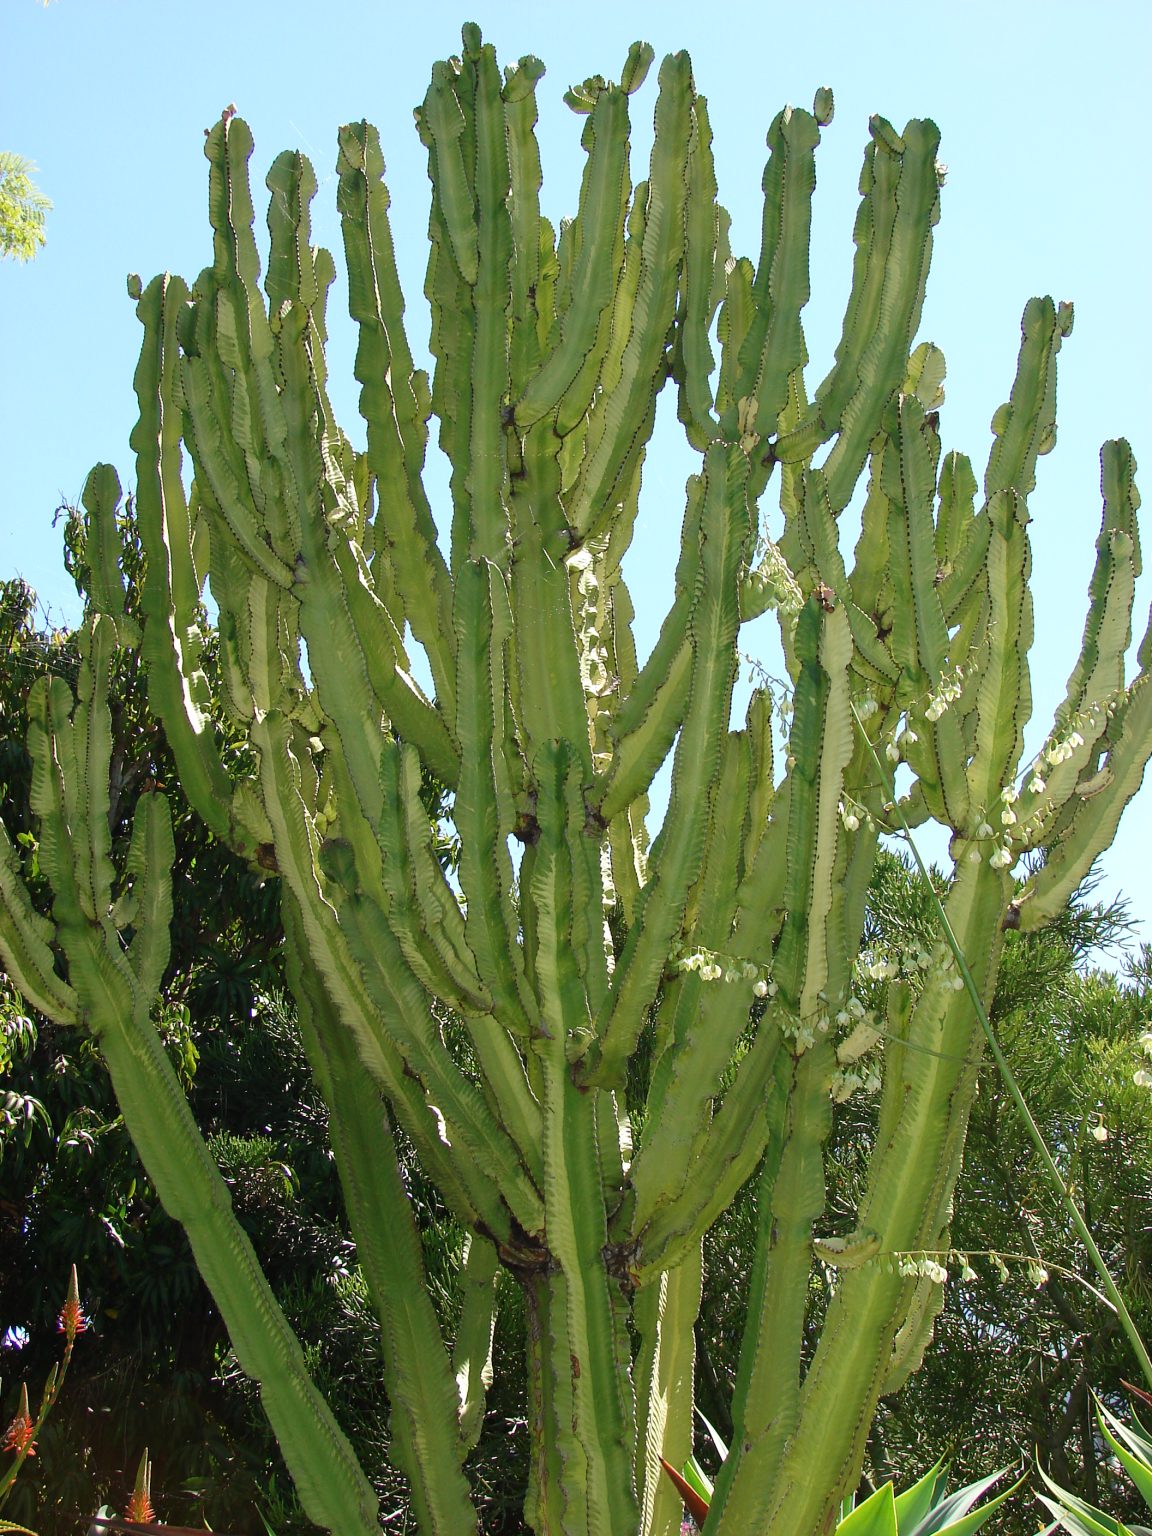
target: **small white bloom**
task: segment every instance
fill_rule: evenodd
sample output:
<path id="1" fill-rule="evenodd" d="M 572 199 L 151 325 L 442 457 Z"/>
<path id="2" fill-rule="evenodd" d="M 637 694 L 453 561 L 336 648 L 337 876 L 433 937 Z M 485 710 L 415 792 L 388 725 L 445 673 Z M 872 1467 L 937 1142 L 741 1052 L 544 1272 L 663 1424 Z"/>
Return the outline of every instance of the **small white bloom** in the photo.
<path id="1" fill-rule="evenodd" d="M 969 862 L 974 864 L 980 862 L 982 857 L 980 851 L 974 847 L 969 850 L 967 857 Z"/>
<path id="2" fill-rule="evenodd" d="M 1152 1074 L 1144 1069 L 1138 1069 L 1133 1075 L 1133 1081 L 1136 1086 L 1143 1087 L 1152 1087 Z"/>
<path id="3" fill-rule="evenodd" d="M 900 759 L 900 751 L 897 745 L 893 742 L 889 742 L 885 749 L 887 760 L 893 764 L 899 763 Z"/>
<path id="4" fill-rule="evenodd" d="M 1095 1125 L 1091 1128 L 1091 1134 L 1095 1140 L 1102 1143 L 1108 1140 L 1109 1136 L 1109 1132 L 1107 1126 L 1102 1122 Z"/>
<path id="5" fill-rule="evenodd" d="M 1010 852 L 1005 848 L 998 848 L 989 858 L 989 865 L 994 868 L 998 869 L 1007 868 L 1013 861 Z"/>
<path id="6" fill-rule="evenodd" d="M 1005 805 L 1009 805 L 1015 802 L 1018 798 L 1018 791 L 1014 785 L 1009 785 L 1002 790 L 1000 796 L 1001 800 Z"/>
<path id="7" fill-rule="evenodd" d="M 852 812 L 847 812 L 843 818 L 843 824 L 848 831 L 853 832 L 859 829 L 860 822 L 858 817 Z"/>
<path id="8" fill-rule="evenodd" d="M 1046 782 L 1038 775 L 1033 777 L 1028 786 L 1031 793 L 1035 795 L 1039 795 L 1044 793 L 1046 788 Z"/>
<path id="9" fill-rule="evenodd" d="M 964 990 L 966 984 L 962 976 L 959 975 L 952 978 L 950 983 L 952 990 L 959 992 Z"/>
<path id="10" fill-rule="evenodd" d="M 768 994 L 768 984 L 762 977 L 754 983 L 753 989 L 754 995 L 758 998 L 765 998 Z"/>
<path id="11" fill-rule="evenodd" d="M 916 733 L 911 728 L 907 728 L 901 735 L 899 739 L 900 746 L 904 749 L 916 744 L 919 739 Z"/>
<path id="12" fill-rule="evenodd" d="M 925 719 L 931 723 L 936 723 L 940 718 L 944 710 L 944 705 L 938 701 L 934 700 L 927 707 L 925 711 Z"/>
<path id="13" fill-rule="evenodd" d="M 1016 814 L 1011 808 L 1006 806 L 1001 813 L 1000 819 L 1002 824 L 1006 826 L 1010 826 L 1015 824 L 1017 820 Z"/>
<path id="14" fill-rule="evenodd" d="M 976 835 L 978 839 L 985 839 L 993 836 L 993 829 L 989 823 L 984 821 L 977 827 Z"/>
<path id="15" fill-rule="evenodd" d="M 967 1283 L 971 1283 L 977 1281 L 977 1276 L 966 1257 L 963 1261 L 960 1277 L 961 1281 Z"/>
<path id="16" fill-rule="evenodd" d="M 1041 1287 L 1048 1281 L 1049 1275 L 1045 1267 L 1036 1261 L 1029 1261 L 1027 1268 L 1029 1281 L 1037 1288 Z"/>

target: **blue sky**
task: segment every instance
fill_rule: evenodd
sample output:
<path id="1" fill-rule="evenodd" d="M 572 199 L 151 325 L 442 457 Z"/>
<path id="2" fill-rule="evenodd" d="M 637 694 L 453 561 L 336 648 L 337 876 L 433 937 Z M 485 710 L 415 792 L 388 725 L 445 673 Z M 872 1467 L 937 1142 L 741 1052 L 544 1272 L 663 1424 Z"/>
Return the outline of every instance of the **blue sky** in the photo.
<path id="1" fill-rule="evenodd" d="M 985 461 L 990 418 L 1010 386 L 1024 302 L 1036 292 L 1076 302 L 1076 329 L 1061 353 L 1058 448 L 1042 464 L 1032 504 L 1037 635 L 1033 656 L 1035 708 L 1029 750 L 1042 740 L 1078 648 L 1100 510 L 1098 451 L 1104 438 L 1125 435 L 1152 476 L 1150 342 L 1152 7 L 1147 0 L 1108 0 L 1092 9 L 1060 0 L 884 7 L 847 0 L 804 6 L 587 1 L 577 8 L 494 2 L 467 12 L 436 0 L 402 6 L 371 0 L 61 0 L 0 0 L 0 52 L 5 60 L 0 145 L 36 160 L 39 184 L 55 201 L 45 250 L 31 266 L 0 265 L 0 574 L 26 576 L 59 623 L 76 619 L 77 599 L 62 569 L 53 509 L 78 496 L 90 465 L 110 459 L 127 482 L 138 330 L 124 276 L 172 269 L 191 279 L 209 258 L 203 129 L 234 101 L 255 135 L 254 185 L 281 148 L 302 147 L 317 166 L 316 235 L 340 256 L 332 175 L 337 125 L 365 115 L 381 129 L 413 345 L 428 335 L 422 288 L 427 210 L 426 165 L 411 122 L 433 61 L 457 50 L 461 21 L 477 20 L 504 62 L 534 52 L 549 66 L 540 91 L 545 210 L 555 218 L 572 209 L 578 182 L 580 122 L 561 103 L 565 86 L 595 72 L 617 77 L 630 41 L 643 36 L 662 53 L 687 47 L 712 116 L 721 197 L 733 215 L 733 250 L 756 258 L 765 128 L 781 104 L 810 105 L 817 86 L 833 86 L 837 113 L 820 146 L 807 333 L 814 381 L 830 363 L 849 280 L 857 180 L 869 113 L 935 118 L 949 170 L 921 336 L 942 346 L 949 362 L 942 440 Z M 645 481 L 645 501 L 632 569 L 643 638 L 653 636 L 666 600 L 689 458 L 663 429 Z M 1147 787 L 1127 813 L 1101 891 L 1124 890 L 1152 935 L 1151 791 Z M 330 305 L 334 399 L 346 428 L 357 438 L 354 335 L 338 286 Z M 634 175 L 643 174 L 656 72 L 635 104 Z M 1137 633 L 1144 632 L 1152 583 L 1145 577 L 1138 596 Z"/>

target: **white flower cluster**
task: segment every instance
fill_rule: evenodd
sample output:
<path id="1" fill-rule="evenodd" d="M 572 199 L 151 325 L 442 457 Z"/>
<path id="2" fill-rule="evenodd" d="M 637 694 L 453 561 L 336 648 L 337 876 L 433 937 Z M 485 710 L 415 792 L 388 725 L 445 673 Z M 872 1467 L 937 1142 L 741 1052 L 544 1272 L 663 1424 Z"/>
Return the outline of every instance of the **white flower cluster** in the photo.
<path id="1" fill-rule="evenodd" d="M 842 1028 L 850 1027 L 854 1029 L 866 1016 L 866 1008 L 859 998 L 851 994 L 844 1005 L 835 1016 L 835 1023 Z"/>
<path id="2" fill-rule="evenodd" d="M 1013 828 L 1017 822 L 1017 815 L 1013 807 L 1019 796 L 1019 792 L 1013 784 L 1001 790 L 999 820 L 1001 829 L 998 833 L 986 817 L 982 818 L 975 832 L 975 839 L 983 842 L 998 836 L 1001 841 L 989 856 L 988 861 L 991 867 L 997 869 L 1008 869 L 1015 861 L 1016 855 L 1013 851 Z M 978 863 L 982 857 L 979 849 L 971 848 L 968 855 L 970 862 Z"/>
<path id="3" fill-rule="evenodd" d="M 1084 739 L 1079 731 L 1073 730 L 1064 740 L 1052 741 L 1045 747 L 1043 756 L 1050 766 L 1054 767 L 1072 758 L 1076 750 L 1084 745 Z"/>
<path id="4" fill-rule="evenodd" d="M 902 716 L 896 727 L 893 739 L 888 742 L 885 749 L 885 754 L 890 764 L 897 764 L 906 757 L 909 750 L 918 743 L 919 737 L 906 716 Z"/>
<path id="5" fill-rule="evenodd" d="M 943 675 L 936 689 L 930 697 L 924 712 L 927 720 L 932 723 L 938 721 L 948 708 L 961 698 L 964 670 L 958 665 L 952 672 Z"/>
<path id="6" fill-rule="evenodd" d="M 971 1261 L 972 1255 L 956 1250 L 941 1252 L 906 1252 L 893 1255 L 886 1266 L 889 1273 L 897 1273 L 905 1277 L 924 1278 L 942 1285 L 949 1282 L 953 1270 L 958 1271 L 958 1280 L 965 1285 L 977 1282 L 978 1275 Z M 1044 1285 L 1049 1278 L 1048 1270 L 1037 1260 L 1009 1254 L 1014 1262 L 1023 1265 L 1031 1284 L 1038 1288 Z M 1001 1282 L 1007 1282 L 1011 1276 L 1003 1255 L 991 1250 L 985 1256 Z"/>
<path id="7" fill-rule="evenodd" d="M 942 1285 L 949 1280 L 949 1270 L 936 1257 L 927 1255 L 900 1254 L 898 1258 L 898 1273 L 905 1277 L 922 1277 Z"/>
<path id="8" fill-rule="evenodd" d="M 818 1038 L 827 1036 L 833 1028 L 850 1029 L 854 1035 L 861 1022 L 871 1019 L 860 1000 L 852 995 L 834 1014 L 830 1011 L 826 996 L 821 992 L 818 996 L 823 1010 L 804 1017 L 790 1015 L 780 1022 L 781 1034 L 790 1042 L 797 1057 L 814 1046 Z"/>
<path id="9" fill-rule="evenodd" d="M 689 954 L 680 956 L 675 963 L 676 970 L 686 973 L 696 973 L 703 982 L 721 981 L 730 985 L 738 982 L 751 983 L 753 995 L 761 999 L 777 995 L 778 986 L 761 967 L 750 961 L 725 957 L 712 950 L 701 948 Z"/>
<path id="10" fill-rule="evenodd" d="M 879 955 L 873 952 L 866 952 L 859 957 L 858 965 L 864 977 L 874 980 L 885 980 L 894 979 L 900 974 L 900 963 L 896 957 Z"/>
<path id="11" fill-rule="evenodd" d="M 861 953 L 857 963 L 860 973 L 865 979 L 883 981 L 903 977 L 907 979 L 917 974 L 935 970 L 955 990 L 961 990 L 964 984 L 962 977 L 950 975 L 954 967 L 954 958 L 949 947 L 942 942 L 936 945 L 932 953 L 921 947 L 911 947 L 893 955 L 871 950 Z"/>
<path id="12" fill-rule="evenodd" d="M 1015 1262 L 1023 1262 L 1030 1283 L 1038 1290 L 1049 1280 L 1049 1272 L 1041 1262 L 1033 1258 L 1021 1259 L 1016 1258 Z M 1003 1283 L 1010 1279 L 1010 1271 L 1001 1253 L 993 1252 L 989 1254 L 989 1260 L 996 1272 L 999 1280 Z"/>
<path id="13" fill-rule="evenodd" d="M 830 1093 L 834 1103 L 844 1103 L 858 1090 L 872 1095 L 881 1089 L 881 1077 L 874 1067 L 866 1069 L 857 1067 L 837 1071 L 833 1076 L 830 1083 Z"/>
<path id="14" fill-rule="evenodd" d="M 781 1035 L 790 1042 L 795 1055 L 800 1056 L 815 1045 L 817 1038 L 828 1031 L 829 1022 L 826 1016 L 804 1019 L 793 1016 L 787 1016 L 780 1023 Z"/>
<path id="15" fill-rule="evenodd" d="M 842 800 L 838 807 L 838 812 L 843 825 L 848 832 L 858 831 L 862 823 L 870 827 L 872 823 L 872 818 L 865 808 L 856 803 L 846 803 Z"/>
<path id="16" fill-rule="evenodd" d="M 782 614 L 789 617 L 797 615 L 803 606 L 804 598 L 799 584 L 775 542 L 764 536 L 758 550 L 759 559 L 755 568 L 749 571 L 746 580 L 757 600 L 757 605 L 763 604 L 765 610 L 775 608 Z"/>
<path id="17" fill-rule="evenodd" d="M 1052 771 L 1072 759 L 1085 745 L 1085 730 L 1094 742 L 1101 734 L 1105 717 L 1110 717 L 1115 713 L 1116 699 L 1093 701 L 1087 708 L 1072 715 L 1063 724 L 1064 735 L 1057 736 L 1055 732 L 1050 736 L 1033 761 L 1029 770 L 1028 790 L 1035 796 L 1043 795 L 1048 787 L 1047 781 Z"/>

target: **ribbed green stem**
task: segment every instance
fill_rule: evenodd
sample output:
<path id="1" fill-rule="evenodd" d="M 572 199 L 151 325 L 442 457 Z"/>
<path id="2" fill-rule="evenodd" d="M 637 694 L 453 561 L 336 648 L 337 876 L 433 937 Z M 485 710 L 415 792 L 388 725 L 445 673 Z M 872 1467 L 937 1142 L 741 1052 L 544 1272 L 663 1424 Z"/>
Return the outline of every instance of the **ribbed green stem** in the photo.
<path id="1" fill-rule="evenodd" d="M 831 1107 L 827 1089 L 832 1048 L 824 1041 L 801 1056 L 794 1066 L 783 1144 L 778 1162 L 769 1159 L 762 1177 L 759 1204 L 759 1222 L 746 1333 L 733 1404 L 734 1441 L 742 1453 L 727 1460 L 717 1480 L 709 1523 L 718 1531 L 759 1531 L 780 1461 L 797 1432 L 800 1409 L 800 1379 L 804 1321 L 807 1309 L 813 1230 L 825 1202 L 823 1144 L 831 1127 Z"/>
<path id="2" fill-rule="evenodd" d="M 119 1007 L 93 1023 L 129 1133 L 168 1214 L 185 1228 L 198 1267 L 222 1315 L 243 1371 L 259 1385 L 261 1398 L 308 1517 L 336 1536 L 378 1532 L 378 1501 L 347 1439 L 312 1380 L 301 1349 L 265 1279 L 249 1239 L 233 1213 L 225 1182 L 208 1154 L 171 1065 L 150 1022 Z"/>
<path id="3" fill-rule="evenodd" d="M 364 1068 L 351 1033 L 335 1013 L 316 976 L 303 963 L 305 936 L 295 900 L 289 896 L 284 903 L 289 981 L 297 1001 L 302 1037 L 313 1072 L 329 1107 L 329 1131 L 357 1254 L 380 1326 L 385 1385 L 389 1399 L 392 1455 L 407 1478 L 419 1529 L 434 1536 L 461 1536 L 476 1529 L 476 1516 L 461 1468 L 463 1453 L 457 1426 L 457 1399 L 452 1372 L 427 1287 L 413 1206 L 398 1165 L 391 1126 L 379 1091 Z"/>
<path id="4" fill-rule="evenodd" d="M 877 1397 L 891 1366 L 894 1339 L 914 1299 L 914 1284 L 877 1258 L 842 1270 L 800 1396 L 796 1426 L 767 1483 L 749 1472 L 745 1503 L 733 1505 L 715 1531 L 738 1533 L 753 1528 L 773 1536 L 830 1530 L 840 1496 L 857 1478 Z M 978 1037 L 967 999 L 953 990 L 946 973 L 929 977 L 916 1005 L 908 1034 L 915 1048 L 885 1064 L 885 1077 L 896 1074 L 890 1093 L 899 1108 L 885 1141 L 875 1149 L 857 1216 L 858 1231 L 876 1236 L 883 1254 L 918 1250 L 936 1238 L 949 1167 L 947 1148 L 964 1127 L 975 1090 L 979 1056 Z M 1005 881 L 998 871 L 962 865 L 949 897 L 954 925 L 980 959 L 979 984 L 990 990 L 995 974 L 999 918 L 1003 908 Z"/>
<path id="5" fill-rule="evenodd" d="M 680 1498 L 660 1464 L 661 1457 L 675 1468 L 681 1468 L 693 1452 L 693 1383 L 695 1359 L 695 1329 L 702 1293 L 702 1248 L 698 1241 L 674 1269 L 665 1272 L 638 1292 L 634 1303 L 635 1325 L 641 1341 L 635 1366 L 637 1405 L 637 1483 L 641 1497 L 640 1536 L 680 1536 L 682 1510 Z"/>
<path id="6" fill-rule="evenodd" d="M 540 837 L 532 870 L 532 900 L 537 914 L 535 972 L 544 1001 L 543 1032 L 532 1042 L 542 1078 L 545 1228 L 555 1270 L 547 1279 L 547 1328 L 541 1342 L 542 1361 L 562 1410 L 552 1428 L 557 1437 L 555 1477 L 561 1480 L 564 1536 L 634 1536 L 637 1518 L 632 1480 L 634 1419 L 627 1378 L 628 1345 L 619 1279 L 609 1275 L 605 1255 L 608 1233 L 594 1091 L 580 1090 L 574 1082 L 567 1057 L 567 1042 L 587 1027 L 588 1005 L 577 967 L 578 950 L 571 940 L 577 904 L 573 901 L 574 832 L 582 826 L 584 813 L 576 765 L 565 748 L 542 749 L 538 762 Z"/>

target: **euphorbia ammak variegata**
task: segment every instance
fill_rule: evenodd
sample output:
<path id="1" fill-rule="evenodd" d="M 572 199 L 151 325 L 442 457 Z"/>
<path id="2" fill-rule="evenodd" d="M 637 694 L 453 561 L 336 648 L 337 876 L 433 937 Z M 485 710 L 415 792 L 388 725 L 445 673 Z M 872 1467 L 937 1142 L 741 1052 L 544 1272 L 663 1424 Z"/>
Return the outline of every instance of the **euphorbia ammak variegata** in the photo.
<path id="1" fill-rule="evenodd" d="M 980 491 L 967 458 L 941 449 L 937 416 L 944 359 L 932 344 L 914 346 L 941 192 L 935 125 L 869 123 L 848 311 L 832 368 L 813 386 L 802 332 L 815 156 L 832 97 L 771 122 L 760 259 L 732 258 L 714 179 L 708 114 L 683 53 L 661 65 L 648 179 L 631 182 L 628 108 L 653 54 L 634 46 L 619 85 L 592 78 L 566 97 L 583 119 L 584 174 L 574 217 L 557 232 L 539 212 L 535 58 L 503 71 L 471 25 L 460 58 L 437 64 L 417 120 L 430 165 L 431 379 L 415 366 L 404 326 L 378 136 L 365 122 L 339 130 L 338 186 L 367 448 L 359 452 L 334 420 L 326 392 L 324 307 L 334 259 L 308 242 L 312 167 L 292 152 L 272 165 L 263 283 L 248 180 L 249 128 L 230 113 L 208 135 L 213 258 L 192 287 L 170 275 L 135 290 L 145 338 L 137 375 L 136 504 L 147 564 L 142 633 L 125 620 L 115 557 L 116 476 L 98 467 L 86 491 L 97 575 L 78 699 L 58 679 L 40 684 L 31 705 L 41 865 L 56 890 L 51 921 L 34 914 L 10 849 L 3 860 L 2 960 L 35 1005 L 97 1038 L 149 1175 L 187 1232 L 246 1369 L 255 1377 L 311 1519 L 341 1536 L 378 1529 L 376 1500 L 267 1287 L 148 1020 L 167 951 L 171 842 L 163 798 L 142 800 L 126 869 L 112 868 L 107 831 L 107 667 L 114 645 L 139 643 L 186 794 L 215 833 L 280 880 L 303 1037 L 331 1110 L 331 1134 L 360 1260 L 378 1312 L 395 1459 L 409 1477 L 420 1530 L 458 1536 L 477 1527 L 462 1463 L 480 1428 L 496 1266 L 523 1285 L 529 1322 L 530 1524 L 540 1533 L 669 1536 L 681 1510 L 658 1461 L 688 1458 L 702 1235 L 750 1177 L 758 1181 L 759 1234 L 734 1406 L 735 1443 L 716 1486 L 707 1532 L 791 1536 L 827 1531 L 859 1470 L 873 1408 L 918 1362 L 939 1304 L 939 1284 L 893 1256 L 941 1250 L 982 1049 L 979 1027 L 942 946 L 868 1014 L 854 992 L 866 889 L 888 801 L 871 747 L 911 770 L 905 814 L 952 829 L 949 919 L 990 999 L 1004 927 L 1042 925 L 1109 842 L 1152 749 L 1151 637 L 1131 685 L 1123 678 L 1138 557 L 1132 454 L 1122 441 L 1103 449 L 1104 516 L 1082 650 L 1041 757 L 1021 762 L 1029 699 L 1029 495 L 1054 434 L 1056 360 L 1072 311 L 1043 298 L 1026 305 L 1018 367 Z M 631 540 L 658 394 L 668 386 L 700 465 L 687 486 L 674 593 L 652 654 L 640 664 L 621 562 Z M 392 1144 L 396 1121 L 470 1237 L 458 1336 L 445 1340 L 424 1285 L 417 1234 Z M 870 1176 L 850 1233 L 825 1225 L 823 1153 L 835 1102 L 870 1077 L 880 1086 Z M 795 701 L 783 752 L 774 756 L 771 699 L 760 691 L 732 722 L 742 625 L 775 607 Z M 207 593 L 218 613 L 226 709 L 250 750 L 220 753 L 199 660 Z M 419 793 L 424 772 L 452 790 L 459 879 L 443 874 Z M 452 469 L 448 505 L 433 508 L 422 477 L 431 418 Z M 804 1331 L 815 1272 L 836 1278 L 814 1350 Z M 647 793 L 669 755 L 672 788 L 659 833 L 649 844 Z M 1043 866 L 1017 891 L 1010 870 L 1024 849 L 1044 849 Z M 855 496 L 863 517 L 854 551 L 843 546 L 838 520 Z"/>

